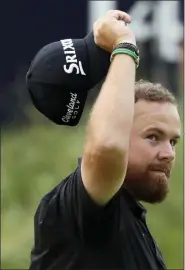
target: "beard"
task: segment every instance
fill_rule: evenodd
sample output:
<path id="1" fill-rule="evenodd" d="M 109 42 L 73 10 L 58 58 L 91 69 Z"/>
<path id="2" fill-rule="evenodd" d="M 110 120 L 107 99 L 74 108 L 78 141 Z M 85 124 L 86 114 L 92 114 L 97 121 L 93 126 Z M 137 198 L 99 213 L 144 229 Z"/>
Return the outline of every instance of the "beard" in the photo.
<path id="1" fill-rule="evenodd" d="M 123 185 L 123 187 L 127 189 L 132 195 L 135 199 L 139 201 L 143 201 L 149 203 L 159 203 L 163 201 L 166 197 L 169 192 L 169 182 L 171 167 L 169 164 L 162 164 L 158 165 L 154 164 L 156 165 L 150 165 L 147 169 L 143 171 L 135 166 L 128 165 L 126 176 Z"/>

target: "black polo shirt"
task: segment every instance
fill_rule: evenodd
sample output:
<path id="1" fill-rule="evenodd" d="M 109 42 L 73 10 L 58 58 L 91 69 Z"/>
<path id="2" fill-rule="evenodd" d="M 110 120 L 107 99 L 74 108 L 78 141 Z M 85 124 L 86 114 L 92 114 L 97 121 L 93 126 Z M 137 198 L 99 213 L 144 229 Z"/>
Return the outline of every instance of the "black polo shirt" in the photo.
<path id="1" fill-rule="evenodd" d="M 142 205 L 134 200 L 128 192 L 122 187 L 108 204 L 102 207 L 94 203 L 86 191 L 81 178 L 80 164 L 77 169 L 42 199 L 35 215 L 35 243 L 31 255 L 31 261 L 30 270 L 98 270 L 102 269 L 121 270 L 143 270 L 166 269 L 162 256 L 158 248 L 147 227 L 145 219 L 146 211 Z"/>

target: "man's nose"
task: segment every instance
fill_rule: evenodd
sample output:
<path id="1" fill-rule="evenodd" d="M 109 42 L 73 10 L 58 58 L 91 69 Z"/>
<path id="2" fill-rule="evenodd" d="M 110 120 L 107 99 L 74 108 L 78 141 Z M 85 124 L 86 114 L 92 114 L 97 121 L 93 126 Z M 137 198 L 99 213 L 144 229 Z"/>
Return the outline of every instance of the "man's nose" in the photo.
<path id="1" fill-rule="evenodd" d="M 164 143 L 160 146 L 159 157 L 160 160 L 164 160 L 173 161 L 175 157 L 175 150 L 172 146 L 170 142 L 166 142 Z"/>

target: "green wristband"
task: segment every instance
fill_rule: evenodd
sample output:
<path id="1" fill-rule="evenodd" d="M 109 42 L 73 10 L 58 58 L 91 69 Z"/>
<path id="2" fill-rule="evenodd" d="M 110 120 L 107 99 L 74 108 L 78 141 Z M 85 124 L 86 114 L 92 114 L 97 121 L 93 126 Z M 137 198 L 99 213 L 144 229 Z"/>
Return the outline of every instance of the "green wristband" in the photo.
<path id="1" fill-rule="evenodd" d="M 112 56 L 113 56 L 120 53 L 127 53 L 132 56 L 133 56 L 134 60 L 135 59 L 138 57 L 134 52 L 129 49 L 122 48 L 118 48 L 116 49 L 112 52 Z"/>
<path id="2" fill-rule="evenodd" d="M 132 57 L 136 64 L 136 69 L 139 65 L 139 57 L 132 51 L 128 49 L 121 48 L 117 48 L 119 49 L 116 49 L 112 52 L 110 61 L 112 61 L 113 57 L 118 54 L 126 54 Z"/>
<path id="3" fill-rule="evenodd" d="M 139 56 L 138 56 L 132 51 L 128 49 L 120 48 L 118 48 L 114 50 L 111 55 L 110 61 L 112 61 L 115 55 L 120 54 L 126 54 L 132 57 L 136 64 L 136 68 L 138 68 L 139 64 Z"/>

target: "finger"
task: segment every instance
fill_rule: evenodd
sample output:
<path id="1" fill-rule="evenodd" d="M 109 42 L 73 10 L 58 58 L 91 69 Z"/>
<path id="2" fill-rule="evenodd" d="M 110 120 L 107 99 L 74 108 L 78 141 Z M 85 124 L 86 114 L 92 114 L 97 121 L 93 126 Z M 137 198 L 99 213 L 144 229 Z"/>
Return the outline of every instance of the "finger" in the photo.
<path id="1" fill-rule="evenodd" d="M 130 16 L 125 12 L 118 10 L 109 10 L 107 14 L 112 17 L 118 20 L 122 20 L 127 23 L 131 23 L 131 19 L 132 20 Z"/>

